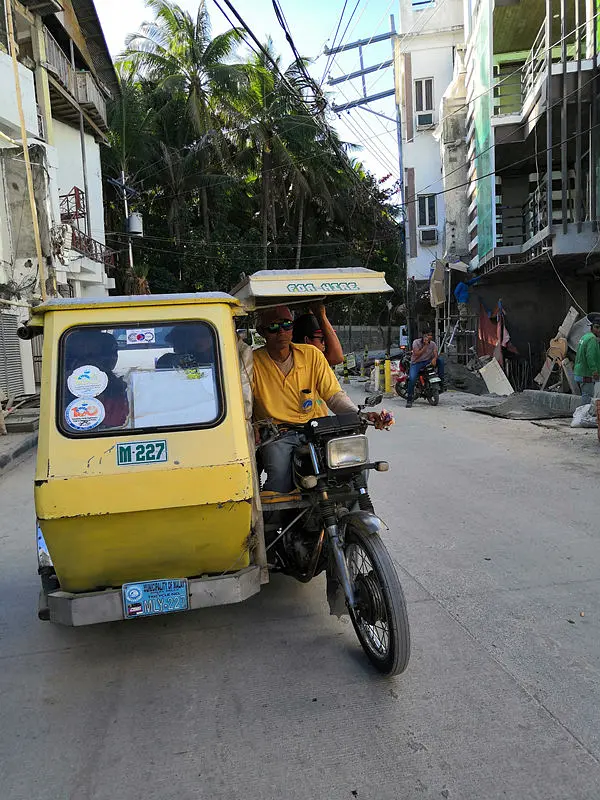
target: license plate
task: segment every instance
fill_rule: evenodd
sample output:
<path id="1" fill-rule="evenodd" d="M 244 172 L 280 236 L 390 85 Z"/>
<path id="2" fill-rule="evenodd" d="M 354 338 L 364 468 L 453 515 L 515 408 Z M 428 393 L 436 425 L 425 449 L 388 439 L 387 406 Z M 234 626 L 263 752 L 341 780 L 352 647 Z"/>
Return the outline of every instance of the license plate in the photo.
<path id="1" fill-rule="evenodd" d="M 123 466 L 135 464 L 167 462 L 167 445 L 166 440 L 153 440 L 151 441 L 141 441 L 126 443 L 119 443 L 117 446 L 117 466 Z"/>
<path id="2" fill-rule="evenodd" d="M 438 377 L 431 377 L 429 380 L 430 383 L 436 383 L 441 382 L 441 379 Z"/>
<path id="3" fill-rule="evenodd" d="M 122 596 L 124 615 L 126 619 L 150 616 L 186 610 L 189 608 L 188 581 L 184 579 L 177 579 L 173 580 L 158 580 L 124 584 L 122 588 Z"/>

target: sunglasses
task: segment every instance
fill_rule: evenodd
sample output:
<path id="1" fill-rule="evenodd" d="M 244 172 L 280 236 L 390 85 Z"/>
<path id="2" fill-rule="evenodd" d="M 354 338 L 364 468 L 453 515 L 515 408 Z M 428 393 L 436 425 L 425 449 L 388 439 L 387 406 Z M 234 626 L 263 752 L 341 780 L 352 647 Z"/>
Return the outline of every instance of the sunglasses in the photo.
<path id="1" fill-rule="evenodd" d="M 312 339 L 310 340 L 316 341 L 320 341 L 322 344 L 324 341 L 324 337 L 321 335 L 315 335 L 317 336 L 308 337 Z"/>
<path id="2" fill-rule="evenodd" d="M 289 320 L 285 320 L 283 321 L 270 323 L 270 324 L 266 326 L 266 331 L 271 334 L 278 333 L 280 330 L 287 331 L 291 330 L 293 327 L 293 321 Z"/>

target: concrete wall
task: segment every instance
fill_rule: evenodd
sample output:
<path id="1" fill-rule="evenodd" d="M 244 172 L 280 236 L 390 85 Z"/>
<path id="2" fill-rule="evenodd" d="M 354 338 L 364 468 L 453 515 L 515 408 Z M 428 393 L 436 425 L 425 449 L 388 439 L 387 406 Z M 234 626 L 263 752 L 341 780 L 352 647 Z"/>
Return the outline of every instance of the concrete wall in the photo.
<path id="1" fill-rule="evenodd" d="M 54 131 L 57 168 L 56 181 L 59 195 L 69 193 L 74 186 L 84 190 L 83 169 L 79 129 L 55 120 L 54 125 Z M 104 243 L 104 215 L 100 155 L 100 146 L 91 135 L 86 134 L 85 139 L 88 185 L 88 201 L 90 206 L 91 222 L 91 230 L 88 234 L 93 238 Z"/>
<path id="2" fill-rule="evenodd" d="M 479 298 L 481 297 L 488 308 L 493 309 L 501 298 L 506 314 L 506 320 L 513 344 L 517 347 L 521 356 L 528 359 L 530 345 L 535 360 L 534 369 L 540 366 L 538 361 L 545 352 L 573 302 L 562 287 L 554 273 L 544 265 L 537 268 L 531 267 L 526 275 L 519 274 L 518 270 L 499 274 L 485 278 L 471 290 L 471 306 L 475 314 L 479 311 Z M 563 269 L 562 274 L 563 279 L 576 299 L 583 307 L 587 309 L 588 283 L 585 278 L 576 278 Z"/>
<path id="3" fill-rule="evenodd" d="M 412 6 L 412 0 L 400 0 L 399 17 L 400 22 L 399 31 L 404 34 L 410 31 L 419 32 L 444 29 L 463 24 L 464 12 L 464 0 L 436 0 L 430 6 L 415 11 Z"/>
<path id="4" fill-rule="evenodd" d="M 464 51 L 460 48 L 456 49 L 453 81 L 442 99 L 440 112 L 441 116 L 439 128 L 440 144 L 446 217 L 442 240 L 444 259 L 469 261 L 468 207 L 469 203 L 467 192 L 468 167 L 466 135 L 467 131 L 467 119 Z"/>
<path id="5" fill-rule="evenodd" d="M 20 138 L 20 124 L 16 96 L 14 88 L 14 76 L 11 56 L 0 50 L 0 128 L 12 138 Z M 28 135 L 37 138 L 39 135 L 37 115 L 37 108 L 34 84 L 34 73 L 20 63 L 18 67 L 25 122 Z"/>

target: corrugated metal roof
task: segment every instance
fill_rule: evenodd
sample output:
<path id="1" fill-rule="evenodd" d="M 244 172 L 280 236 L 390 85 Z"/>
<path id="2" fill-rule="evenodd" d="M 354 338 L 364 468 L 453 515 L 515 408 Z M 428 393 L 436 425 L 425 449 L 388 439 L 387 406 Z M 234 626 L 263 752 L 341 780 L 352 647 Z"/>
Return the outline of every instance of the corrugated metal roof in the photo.
<path id="1" fill-rule="evenodd" d="M 98 75 L 115 99 L 120 95 L 120 87 L 114 66 L 95 7 L 93 0 L 71 0 L 82 32 L 85 37 L 89 52 Z"/>

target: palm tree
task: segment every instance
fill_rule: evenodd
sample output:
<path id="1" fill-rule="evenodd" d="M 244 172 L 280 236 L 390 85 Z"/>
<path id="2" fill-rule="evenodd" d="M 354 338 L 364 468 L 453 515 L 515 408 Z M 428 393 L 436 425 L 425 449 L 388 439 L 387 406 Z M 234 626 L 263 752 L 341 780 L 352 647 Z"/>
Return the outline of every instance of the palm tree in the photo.
<path id="1" fill-rule="evenodd" d="M 260 174 L 260 214 L 262 233 L 263 267 L 268 267 L 269 230 L 277 253 L 278 207 L 282 207 L 285 225 L 289 224 L 290 201 L 311 195 L 311 188 L 307 176 L 313 167 L 316 175 L 318 166 L 309 164 L 307 169 L 300 169 L 299 164 L 321 156 L 315 149 L 321 129 L 307 107 L 304 97 L 306 90 L 310 88 L 302 65 L 294 61 L 282 74 L 279 57 L 274 54 L 272 41 L 268 39 L 263 51 L 255 55 L 249 65 L 247 90 L 238 103 L 240 124 L 233 138 L 240 153 L 237 165 L 247 168 L 251 163 L 256 174 Z"/>
<path id="2" fill-rule="evenodd" d="M 130 64 L 138 74 L 147 78 L 159 87 L 175 93 L 181 93 L 185 100 L 185 109 L 196 138 L 196 153 L 202 173 L 209 174 L 212 160 L 219 157 L 221 129 L 234 112 L 236 99 L 242 91 L 247 78 L 245 64 L 229 62 L 242 38 L 238 29 L 232 29 L 211 39 L 210 21 L 205 2 L 201 0 L 195 20 L 177 4 L 168 0 L 146 0 L 146 4 L 155 14 L 155 21 L 142 23 L 138 32 L 127 37 L 125 51 L 118 60 Z M 210 226 L 207 185 L 205 180 L 200 187 L 203 222 L 206 240 L 210 238 Z"/>

